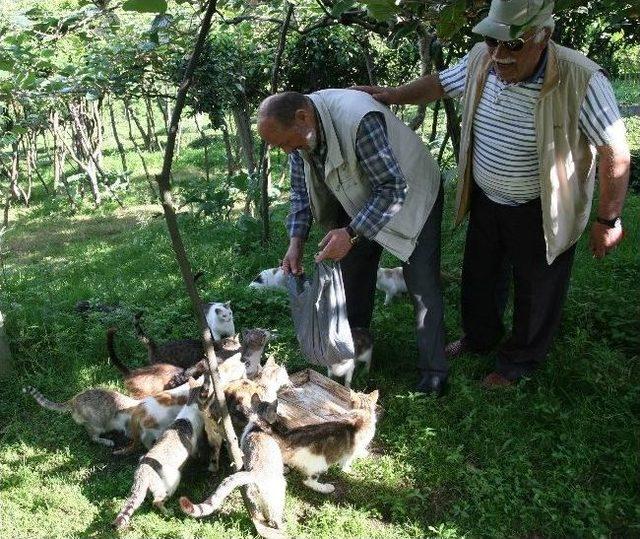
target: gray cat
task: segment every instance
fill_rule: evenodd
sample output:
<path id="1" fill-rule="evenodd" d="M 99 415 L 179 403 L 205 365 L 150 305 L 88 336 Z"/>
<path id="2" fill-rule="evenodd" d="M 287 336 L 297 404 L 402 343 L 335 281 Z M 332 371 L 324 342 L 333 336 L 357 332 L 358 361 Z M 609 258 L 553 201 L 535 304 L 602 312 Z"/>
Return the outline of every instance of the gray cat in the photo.
<path id="1" fill-rule="evenodd" d="M 257 422 L 275 422 L 277 402 L 269 403 L 261 401 L 257 394 L 253 394 L 251 401 L 251 408 L 245 411 L 249 421 L 241 437 L 241 448 L 243 452 L 244 470 L 236 473 L 223 480 L 215 492 L 205 502 L 195 505 L 186 497 L 180 498 L 180 506 L 185 513 L 195 517 L 202 517 L 218 511 L 224 501 L 236 487 L 248 485 L 247 494 L 252 503 L 254 511 L 253 517 L 266 523 L 273 528 L 282 529 L 286 485 L 282 455 L 278 443 L 258 426 Z"/>
<path id="2" fill-rule="evenodd" d="M 198 440 L 203 430 L 203 421 L 199 411 L 197 399 L 201 391 L 200 387 L 192 387 L 189 393 L 189 399 L 172 424 L 168 427 L 155 444 L 140 461 L 139 465 L 134 475 L 134 480 L 130 495 L 123 508 L 112 524 L 118 529 L 126 528 L 134 512 L 143 503 L 148 491 L 153 495 L 153 506 L 165 512 L 164 501 L 173 494 L 178 486 L 181 478 L 181 469 L 188 459 L 197 452 Z"/>

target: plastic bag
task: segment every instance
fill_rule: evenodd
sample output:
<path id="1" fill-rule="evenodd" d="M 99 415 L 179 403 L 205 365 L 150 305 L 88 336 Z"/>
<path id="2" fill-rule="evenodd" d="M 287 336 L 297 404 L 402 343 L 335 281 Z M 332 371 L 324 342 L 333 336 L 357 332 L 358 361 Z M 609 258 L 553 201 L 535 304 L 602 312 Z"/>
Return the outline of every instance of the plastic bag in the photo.
<path id="1" fill-rule="evenodd" d="M 297 337 L 302 352 L 309 362 L 316 365 L 328 366 L 354 357 L 354 346 L 348 319 L 343 279 L 339 263 L 324 261 L 316 264 L 316 271 L 310 283 L 305 277 L 289 275 L 287 280 L 292 316 Z"/>

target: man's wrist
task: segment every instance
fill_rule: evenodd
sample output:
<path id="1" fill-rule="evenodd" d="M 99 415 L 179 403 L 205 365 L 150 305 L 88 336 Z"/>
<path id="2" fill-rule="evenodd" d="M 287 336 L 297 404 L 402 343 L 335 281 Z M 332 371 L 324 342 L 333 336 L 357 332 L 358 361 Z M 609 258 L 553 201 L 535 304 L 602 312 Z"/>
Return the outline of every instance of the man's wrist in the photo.
<path id="1" fill-rule="evenodd" d="M 345 228 L 350 238 L 350 242 L 353 246 L 354 245 L 359 242 L 359 241 L 361 237 L 359 233 L 355 231 L 351 225 L 347 225 Z"/>

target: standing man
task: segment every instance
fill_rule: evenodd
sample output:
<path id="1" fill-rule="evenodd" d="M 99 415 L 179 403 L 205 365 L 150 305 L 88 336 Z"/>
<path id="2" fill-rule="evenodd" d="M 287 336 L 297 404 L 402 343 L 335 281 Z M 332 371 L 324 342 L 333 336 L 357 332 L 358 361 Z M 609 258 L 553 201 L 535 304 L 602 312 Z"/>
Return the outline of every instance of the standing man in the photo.
<path id="1" fill-rule="evenodd" d="M 440 230 L 443 202 L 440 174 L 437 165 L 417 136 L 387 108 L 361 91 L 332 89 L 305 95 L 295 92 L 286 92 L 270 96 L 259 107 L 258 132 L 266 142 L 290 154 L 291 180 L 291 212 L 286 223 L 291 242 L 283 260 L 283 268 L 286 273 L 300 274 L 304 246 L 313 218 L 328 232 L 320 243 L 316 262 L 327 258 L 341 262 L 350 327 L 369 328 L 372 316 L 377 270 L 383 247 L 402 260 L 405 279 L 415 309 L 419 361 L 422 377 L 418 386 L 418 391 L 440 395 L 446 383 L 448 366 L 444 353 L 443 301 L 440 286 Z"/>
<path id="2" fill-rule="evenodd" d="M 576 243 L 588 224 L 596 174 L 596 153 L 599 159 L 600 194 L 597 214 L 590 226 L 590 247 L 594 257 L 603 258 L 623 240 L 623 226 L 620 218 L 628 184 L 630 161 L 624 126 L 610 84 L 600 67 L 579 52 L 560 46 L 549 39 L 554 27 L 552 0 L 492 0 L 488 16 L 472 29 L 484 37 L 484 42 L 475 45 L 459 64 L 436 75 L 426 76 L 396 88 L 362 87 L 382 102 L 397 104 L 429 102 L 444 96 L 461 97 L 463 108 L 456 215 L 456 225 L 470 212 L 464 257 L 461 299 L 464 336 L 446 347 L 450 358 L 467 351 L 484 353 L 495 347 L 503 336 L 503 325 L 495 299 L 495 288 L 505 256 L 513 264 L 514 314 L 511 336 L 498 347 L 496 370 L 483 379 L 486 387 L 506 386 L 531 373 L 544 360 L 559 324 L 562 306 L 566 297 Z"/>

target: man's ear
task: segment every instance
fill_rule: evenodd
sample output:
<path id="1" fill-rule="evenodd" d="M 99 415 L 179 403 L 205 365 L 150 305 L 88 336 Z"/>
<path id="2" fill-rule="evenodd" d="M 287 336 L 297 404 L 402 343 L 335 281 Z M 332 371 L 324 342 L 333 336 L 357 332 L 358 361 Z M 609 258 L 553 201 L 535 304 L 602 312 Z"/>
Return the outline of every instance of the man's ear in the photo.
<path id="1" fill-rule="evenodd" d="M 294 117 L 296 121 L 296 123 L 301 123 L 305 125 L 309 124 L 309 111 L 306 109 L 302 108 L 296 110 Z"/>

